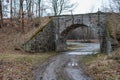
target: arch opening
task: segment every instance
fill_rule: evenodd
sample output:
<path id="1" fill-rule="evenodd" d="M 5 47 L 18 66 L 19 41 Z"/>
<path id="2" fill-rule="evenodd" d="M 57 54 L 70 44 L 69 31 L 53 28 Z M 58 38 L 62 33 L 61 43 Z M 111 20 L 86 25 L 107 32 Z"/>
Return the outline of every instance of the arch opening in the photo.
<path id="1" fill-rule="evenodd" d="M 72 49 L 73 50 L 81 47 L 81 45 L 79 45 L 80 43 L 84 44 L 85 43 L 94 43 L 99 44 L 98 34 L 97 33 L 95 29 L 83 24 L 72 24 L 72 25 L 68 27 L 62 32 L 61 33 L 62 38 L 63 40 L 62 41 L 64 45 L 64 46 L 67 50 L 71 49 L 70 50 Z"/>
<path id="2" fill-rule="evenodd" d="M 63 31 L 61 32 L 61 36 L 62 36 L 66 37 L 70 32 L 77 28 L 82 27 L 89 27 L 83 24 L 72 24 L 72 25 L 68 27 Z"/>

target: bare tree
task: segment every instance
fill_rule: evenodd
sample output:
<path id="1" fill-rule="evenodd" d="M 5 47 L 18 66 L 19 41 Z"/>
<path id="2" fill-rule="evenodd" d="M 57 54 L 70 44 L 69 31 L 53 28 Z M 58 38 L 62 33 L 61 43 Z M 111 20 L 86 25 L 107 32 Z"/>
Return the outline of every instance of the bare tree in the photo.
<path id="1" fill-rule="evenodd" d="M 20 0 L 20 12 L 19 10 L 20 14 L 21 24 L 22 31 L 24 34 L 24 18 L 23 5 L 23 1 L 25 0 Z"/>
<path id="2" fill-rule="evenodd" d="M 114 11 L 120 12 L 120 0 L 112 0 L 114 9 L 116 10 Z M 114 8 L 114 6 L 115 6 L 115 7 Z"/>
<path id="3" fill-rule="evenodd" d="M 2 8 L 2 0 L 0 0 L 0 28 L 3 27 L 3 19 Z"/>
<path id="4" fill-rule="evenodd" d="M 41 9 L 40 5 L 41 7 L 41 0 L 38 0 L 38 4 L 39 8 L 38 7 L 39 11 L 38 9 L 39 13 L 39 18 L 40 16 L 41 12 L 40 14 L 41 10 L 39 9 Z"/>
<path id="5" fill-rule="evenodd" d="M 11 23 L 12 21 L 12 13 L 13 15 L 12 6 L 13 0 L 11 0 L 10 5 L 10 11 Z"/>
<path id="6" fill-rule="evenodd" d="M 120 0 L 110 0 L 109 3 L 109 5 L 105 5 L 103 1 L 101 8 L 102 6 L 102 11 L 107 12 L 116 12 L 114 13 L 119 12 L 120 12 Z"/>
<path id="7" fill-rule="evenodd" d="M 52 5 L 52 9 L 54 16 L 60 15 L 62 12 L 71 10 L 74 6 L 76 4 L 71 4 L 69 0 L 53 0 L 51 1 Z"/>
<path id="8" fill-rule="evenodd" d="M 32 0 L 26 0 L 27 12 L 28 18 L 31 17 L 31 10 L 32 4 L 31 6 Z"/>
<path id="9" fill-rule="evenodd" d="M 14 6 L 13 4 L 14 8 L 13 7 L 14 10 L 14 16 L 16 16 L 16 0 L 13 0 Z"/>

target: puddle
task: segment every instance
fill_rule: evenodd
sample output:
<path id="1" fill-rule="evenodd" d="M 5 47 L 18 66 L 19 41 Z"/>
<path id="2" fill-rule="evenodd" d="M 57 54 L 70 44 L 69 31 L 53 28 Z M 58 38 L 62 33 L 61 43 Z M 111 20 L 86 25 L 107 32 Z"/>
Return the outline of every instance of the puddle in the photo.
<path id="1" fill-rule="evenodd" d="M 97 53 L 97 51 L 99 48 L 99 44 L 93 43 L 82 43 L 78 44 L 77 42 L 77 45 L 81 45 L 84 46 L 79 48 L 79 49 L 74 50 L 70 52 L 68 52 L 64 54 L 59 55 L 49 60 L 51 61 L 45 63 L 47 64 L 42 66 L 44 67 L 40 67 L 39 70 L 38 68 L 35 76 L 37 78 L 34 80 L 58 80 L 57 78 L 59 73 L 59 75 L 61 77 L 60 75 L 64 75 L 63 74 L 61 74 L 65 72 L 65 76 L 62 77 L 64 78 L 69 78 L 64 80 L 70 80 L 68 79 L 73 80 L 92 80 L 89 76 L 85 74 L 79 63 L 79 61 L 81 57 L 82 56 L 77 56 L 80 55 L 92 54 L 95 53 L 93 54 Z"/>
<path id="2" fill-rule="evenodd" d="M 65 69 L 68 74 L 68 76 L 73 78 L 75 80 L 92 80 L 90 78 L 86 76 L 82 70 L 83 69 L 77 68 L 67 68 Z"/>
<path id="3" fill-rule="evenodd" d="M 83 55 L 92 54 L 96 54 L 98 52 L 71 52 L 67 54 L 72 55 Z"/>
<path id="4" fill-rule="evenodd" d="M 96 43 L 80 43 L 76 45 L 82 45 L 84 47 L 77 48 L 71 52 L 66 53 L 68 54 L 71 55 L 83 55 L 92 54 L 96 54 L 98 52 L 100 48 L 100 44 Z M 76 43 L 72 43 L 70 44 L 74 44 Z"/>
<path id="5" fill-rule="evenodd" d="M 93 80 L 89 77 L 87 77 L 89 76 L 85 74 L 82 68 L 80 68 L 78 63 L 80 56 L 79 55 L 95 54 L 96 54 L 100 48 L 100 45 L 97 43 L 80 43 L 76 45 L 81 45 L 84 47 L 76 48 L 78 49 L 71 51 L 73 52 L 67 52 L 68 57 L 69 55 L 70 60 L 67 65 L 65 69 L 65 70 L 67 74 L 71 79 L 72 80 Z M 71 43 L 74 44 L 76 43 Z"/>

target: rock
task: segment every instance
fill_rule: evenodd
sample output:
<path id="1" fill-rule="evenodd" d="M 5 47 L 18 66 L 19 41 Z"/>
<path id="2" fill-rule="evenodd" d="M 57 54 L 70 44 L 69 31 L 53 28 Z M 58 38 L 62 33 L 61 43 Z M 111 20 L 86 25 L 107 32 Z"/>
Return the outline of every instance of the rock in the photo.
<path id="1" fill-rule="evenodd" d="M 116 37 L 119 43 L 120 43 L 120 31 L 118 31 L 116 35 Z"/>

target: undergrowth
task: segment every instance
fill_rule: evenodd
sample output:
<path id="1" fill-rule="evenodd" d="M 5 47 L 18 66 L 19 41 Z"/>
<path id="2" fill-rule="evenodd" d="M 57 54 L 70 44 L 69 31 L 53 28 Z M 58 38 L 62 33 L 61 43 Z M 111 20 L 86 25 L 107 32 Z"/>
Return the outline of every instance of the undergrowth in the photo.
<path id="1" fill-rule="evenodd" d="M 112 59 L 110 59 L 109 60 L 108 55 L 104 54 L 97 53 L 99 54 L 88 55 L 83 57 L 82 62 L 83 62 L 85 66 L 85 70 L 87 74 L 88 74 L 95 80 L 120 80 L 120 71 L 119 67 L 120 69 L 120 65 L 116 60 Z"/>
<path id="2" fill-rule="evenodd" d="M 57 54 L 54 52 L 49 52 L 49 53 L 33 54 L 0 54 L 0 80 L 34 80 L 33 77 L 32 71 L 34 71 L 34 69 L 35 69 L 40 65 L 47 59 Z"/>

